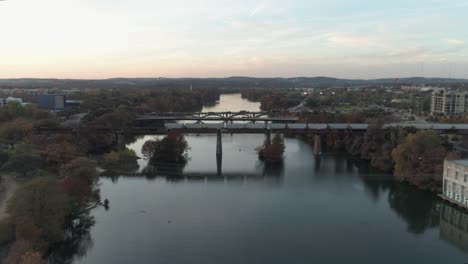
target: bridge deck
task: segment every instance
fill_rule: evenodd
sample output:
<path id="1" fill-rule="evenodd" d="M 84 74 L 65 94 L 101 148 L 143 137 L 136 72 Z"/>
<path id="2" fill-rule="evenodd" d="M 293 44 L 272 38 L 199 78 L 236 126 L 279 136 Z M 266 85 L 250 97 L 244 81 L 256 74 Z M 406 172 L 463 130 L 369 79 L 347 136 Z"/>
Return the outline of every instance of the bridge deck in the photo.
<path id="1" fill-rule="evenodd" d="M 211 116 L 207 117 L 185 116 L 143 116 L 135 120 L 138 121 L 194 121 L 252 121 L 265 122 L 263 121 L 272 122 L 295 122 L 299 119 L 294 118 L 282 117 L 219 117 Z"/>
<path id="2" fill-rule="evenodd" d="M 269 131 L 273 133 L 296 134 L 329 134 L 352 133 L 365 133 L 369 128 L 370 124 L 347 124 L 341 123 L 319 124 L 315 124 L 297 123 L 293 124 L 279 123 L 271 123 L 267 124 L 261 123 L 254 124 L 250 123 L 242 124 L 232 124 L 224 123 L 209 124 L 191 123 L 187 124 L 169 123 L 164 125 L 164 127 L 136 127 L 128 129 L 120 130 L 109 128 L 86 127 L 78 128 L 59 128 L 55 129 L 43 128 L 39 128 L 34 131 L 41 133 L 66 133 L 70 134 L 77 133 L 118 133 L 139 135 L 152 134 L 166 134 L 170 131 L 175 131 L 186 134 L 213 134 L 219 132 L 233 134 L 262 134 Z M 459 134 L 468 133 L 468 124 L 444 124 L 426 123 L 422 124 L 406 123 L 393 123 L 384 125 L 383 128 L 398 127 L 413 127 L 423 130 L 433 130 L 442 133 L 455 133 Z"/>

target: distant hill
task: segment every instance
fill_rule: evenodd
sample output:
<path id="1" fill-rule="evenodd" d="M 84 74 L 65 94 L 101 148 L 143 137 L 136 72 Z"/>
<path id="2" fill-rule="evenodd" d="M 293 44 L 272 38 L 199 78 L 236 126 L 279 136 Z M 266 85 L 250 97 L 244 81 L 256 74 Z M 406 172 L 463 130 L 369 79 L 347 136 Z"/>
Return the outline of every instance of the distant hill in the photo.
<path id="1" fill-rule="evenodd" d="M 19 79 L 0 79 L 0 87 L 7 88 L 61 88 L 65 89 L 72 88 L 167 88 L 188 87 L 192 86 L 196 88 L 252 88 L 256 87 L 261 88 L 309 88 L 344 87 L 376 85 L 407 84 L 406 85 L 418 84 L 431 85 L 439 85 L 466 84 L 468 87 L 468 79 L 434 78 L 425 78 L 421 77 L 403 78 L 369 79 L 371 80 L 355 79 L 342 79 L 327 77 L 306 77 L 284 78 L 256 78 L 250 77 L 237 76 L 225 78 L 117 78 L 97 80 L 65 79 L 33 79 L 29 78 Z"/>

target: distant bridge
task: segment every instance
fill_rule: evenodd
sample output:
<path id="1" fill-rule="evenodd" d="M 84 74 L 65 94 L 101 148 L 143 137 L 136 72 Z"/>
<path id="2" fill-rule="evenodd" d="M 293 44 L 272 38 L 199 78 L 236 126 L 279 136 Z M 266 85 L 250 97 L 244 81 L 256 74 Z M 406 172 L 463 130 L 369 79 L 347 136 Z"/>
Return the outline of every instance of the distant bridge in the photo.
<path id="1" fill-rule="evenodd" d="M 195 121 L 198 123 L 203 123 L 207 121 L 221 121 L 227 123 L 231 123 L 239 121 L 244 122 L 264 122 L 287 123 L 294 123 L 298 121 L 298 118 L 284 117 L 280 117 L 280 112 L 257 112 L 241 111 L 239 112 L 205 112 L 183 113 L 153 113 L 142 116 L 136 119 L 136 123 L 142 125 L 154 123 L 161 123 L 179 121 Z"/>

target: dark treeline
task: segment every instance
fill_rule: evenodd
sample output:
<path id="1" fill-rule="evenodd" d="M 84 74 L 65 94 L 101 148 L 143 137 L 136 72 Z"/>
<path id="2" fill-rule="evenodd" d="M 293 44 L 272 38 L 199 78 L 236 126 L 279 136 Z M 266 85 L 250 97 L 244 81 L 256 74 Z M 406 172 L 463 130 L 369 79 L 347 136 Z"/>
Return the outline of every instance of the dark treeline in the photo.
<path id="1" fill-rule="evenodd" d="M 242 77 L 229 77 L 227 78 L 118 78 L 98 80 L 58 79 L 0 79 L 0 85 L 4 88 L 30 88 L 55 87 L 64 89 L 75 88 L 114 89 L 129 88 L 133 89 L 160 88 L 186 88 L 193 84 L 193 87 L 216 88 L 277 88 L 328 87 L 341 87 L 371 85 L 411 85 L 415 83 L 422 84 L 442 85 L 447 86 L 451 85 L 455 87 L 468 83 L 468 81 L 464 79 L 436 78 L 429 78 L 413 77 L 415 78 L 361 80 L 357 79 L 342 79 L 326 77 L 307 77 L 285 78 L 264 78 Z"/>
<path id="2" fill-rule="evenodd" d="M 302 102 L 303 98 L 302 94 L 298 91 L 280 90 L 277 91 L 260 89 L 248 89 L 240 91 L 242 98 L 255 102 L 260 102 L 260 109 L 264 111 L 272 111 L 285 109 L 297 106 Z"/>
<path id="3" fill-rule="evenodd" d="M 413 128 L 394 128 L 382 129 L 377 125 L 368 130 L 365 134 L 333 135 L 334 134 L 326 135 L 324 139 L 328 147 L 335 150 L 345 151 L 357 158 L 368 161 L 371 166 L 385 172 L 392 172 L 396 179 L 400 181 L 405 181 L 422 189 L 434 191 L 440 191 L 442 184 L 442 179 L 443 163 L 446 158 L 451 159 L 458 158 L 458 155 L 450 151 L 450 144 L 447 138 L 441 136 L 431 131 L 418 131 Z"/>

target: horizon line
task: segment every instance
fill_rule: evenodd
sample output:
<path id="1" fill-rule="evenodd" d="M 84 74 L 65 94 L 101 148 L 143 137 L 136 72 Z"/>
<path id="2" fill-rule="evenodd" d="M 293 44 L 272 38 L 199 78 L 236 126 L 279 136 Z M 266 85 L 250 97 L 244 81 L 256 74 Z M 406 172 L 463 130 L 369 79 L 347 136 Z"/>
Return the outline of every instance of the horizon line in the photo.
<path id="1" fill-rule="evenodd" d="M 0 80 L 22 80 L 26 79 L 31 80 L 84 80 L 82 81 L 91 80 L 100 81 L 118 79 L 217 79 L 240 78 L 263 79 L 288 79 L 311 78 L 325 78 L 343 80 L 359 80 L 366 81 L 388 79 L 412 79 L 416 78 L 427 79 L 438 79 L 461 80 L 468 81 L 468 78 L 458 77 L 425 77 L 421 76 L 401 77 L 389 77 L 367 78 L 343 78 L 327 76 L 318 75 L 316 76 L 306 76 L 284 77 L 265 77 L 243 76 L 236 76 L 214 77 L 166 77 L 162 76 L 156 77 L 119 77 L 97 78 L 68 78 L 46 77 L 17 77 L 11 78 L 5 77 L 1 77 Z"/>

